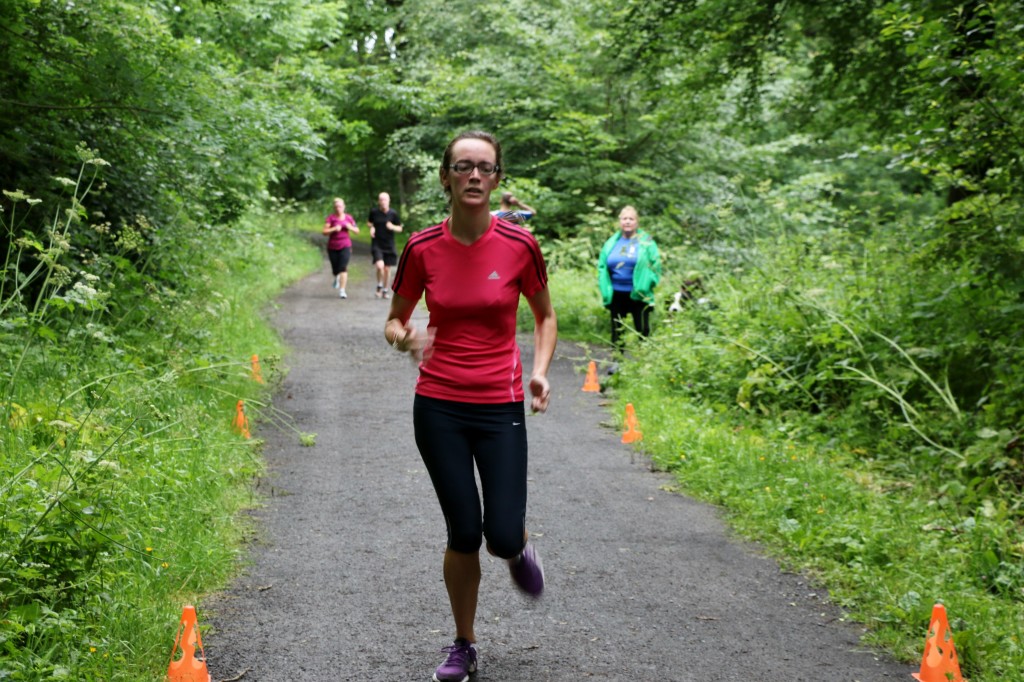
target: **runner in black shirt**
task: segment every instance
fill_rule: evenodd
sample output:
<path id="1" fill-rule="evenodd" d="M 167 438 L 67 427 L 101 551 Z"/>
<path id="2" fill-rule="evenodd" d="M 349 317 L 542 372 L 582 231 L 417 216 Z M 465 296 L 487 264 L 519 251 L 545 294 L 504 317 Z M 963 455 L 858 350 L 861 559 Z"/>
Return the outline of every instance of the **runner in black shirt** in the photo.
<path id="1" fill-rule="evenodd" d="M 389 285 L 390 269 L 397 265 L 398 258 L 394 238 L 395 233 L 402 231 L 401 220 L 397 212 L 390 208 L 390 195 L 383 191 L 378 198 L 378 206 L 371 209 L 369 213 L 368 223 L 372 240 L 371 245 L 372 259 L 376 270 L 377 280 L 376 296 L 380 298 L 390 298 Z"/>

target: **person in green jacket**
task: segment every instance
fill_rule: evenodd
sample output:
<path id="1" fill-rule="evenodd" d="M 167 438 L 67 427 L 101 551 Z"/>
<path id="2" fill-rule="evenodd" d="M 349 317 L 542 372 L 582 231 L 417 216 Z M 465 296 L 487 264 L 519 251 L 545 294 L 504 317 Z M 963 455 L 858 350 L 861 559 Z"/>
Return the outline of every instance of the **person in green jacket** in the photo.
<path id="1" fill-rule="evenodd" d="M 654 301 L 653 290 L 659 281 L 661 273 L 660 255 L 656 244 L 651 236 L 639 229 L 638 212 L 633 206 L 624 206 L 619 215 L 619 230 L 605 242 L 599 257 L 598 270 L 598 281 L 603 304 L 611 313 L 612 343 L 621 350 L 624 344 L 622 336 L 622 320 L 627 314 L 631 314 L 636 331 L 644 337 L 650 335 L 650 316 Z"/>

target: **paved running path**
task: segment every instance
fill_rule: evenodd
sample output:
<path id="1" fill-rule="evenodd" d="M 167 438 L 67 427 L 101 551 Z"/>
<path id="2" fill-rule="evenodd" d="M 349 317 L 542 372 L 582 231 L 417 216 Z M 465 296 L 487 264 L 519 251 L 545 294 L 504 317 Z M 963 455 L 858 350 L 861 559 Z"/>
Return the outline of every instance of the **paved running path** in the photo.
<path id="1" fill-rule="evenodd" d="M 284 292 L 274 319 L 292 350 L 285 363 L 291 369 L 276 397 L 275 407 L 291 416 L 297 429 L 318 434 L 315 447 L 301 447 L 296 433 L 264 424 L 256 431 L 265 440 L 269 474 L 259 485 L 267 504 L 254 513 L 261 531 L 245 571 L 227 591 L 200 604 L 200 620 L 213 627 L 203 638 L 213 680 L 251 682 L 426 681 L 443 657 L 437 650 L 451 641 L 452 627 L 441 572 L 445 525 L 414 444 L 410 420 L 415 368 L 382 340 L 387 302 L 375 298 L 368 255 L 359 247 L 353 261 L 348 300 L 341 301 L 330 287 L 327 267 Z M 600 425 L 608 418 L 599 396 L 582 392 L 584 358 L 578 348 L 563 342 L 552 368 L 553 401 L 547 415 L 528 417 L 531 453 L 528 524 L 545 566 L 548 590 L 534 603 L 514 591 L 503 562 L 485 558 L 477 625 L 481 666 L 473 681 L 665 680 L 683 682 L 873 682 L 908 679 L 915 668 L 868 651 L 857 642 L 861 630 L 843 622 L 822 591 L 781 570 L 750 545 L 731 538 L 714 508 L 660 489 L 671 479 L 651 472 L 615 432 Z M 524 364 L 529 369 L 532 344 L 524 338 Z"/>

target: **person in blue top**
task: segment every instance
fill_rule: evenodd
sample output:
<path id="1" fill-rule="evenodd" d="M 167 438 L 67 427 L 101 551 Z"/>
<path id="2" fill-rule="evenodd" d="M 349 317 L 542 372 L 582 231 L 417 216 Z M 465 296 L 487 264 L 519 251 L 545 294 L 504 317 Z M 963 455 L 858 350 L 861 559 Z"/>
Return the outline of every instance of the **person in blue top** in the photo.
<path id="1" fill-rule="evenodd" d="M 526 222 L 536 215 L 536 210 L 515 197 L 512 192 L 505 191 L 501 196 L 498 210 L 491 213 L 501 219 L 517 224 L 525 226 Z"/>
<path id="2" fill-rule="evenodd" d="M 600 253 L 598 267 L 598 281 L 603 305 L 611 312 L 611 332 L 613 344 L 621 350 L 625 344 L 622 335 L 622 320 L 627 314 L 631 315 L 636 331 L 643 337 L 650 336 L 650 316 L 654 301 L 653 291 L 660 279 L 661 271 L 660 255 L 656 244 L 649 234 L 639 229 L 638 212 L 633 206 L 624 206 L 619 215 L 619 230 L 605 242 Z"/>

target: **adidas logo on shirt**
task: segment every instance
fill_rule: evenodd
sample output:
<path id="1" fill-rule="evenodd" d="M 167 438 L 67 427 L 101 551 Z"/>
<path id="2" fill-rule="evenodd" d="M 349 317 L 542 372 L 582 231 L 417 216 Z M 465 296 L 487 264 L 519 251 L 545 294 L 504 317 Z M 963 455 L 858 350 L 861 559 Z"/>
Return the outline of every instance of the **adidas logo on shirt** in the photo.
<path id="1" fill-rule="evenodd" d="M 497 272 L 498 271 L 492 271 L 492 272 L 488 277 L 489 280 L 496 280 L 501 278 Z"/>

